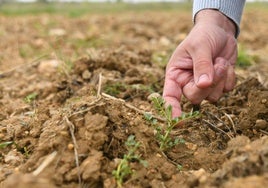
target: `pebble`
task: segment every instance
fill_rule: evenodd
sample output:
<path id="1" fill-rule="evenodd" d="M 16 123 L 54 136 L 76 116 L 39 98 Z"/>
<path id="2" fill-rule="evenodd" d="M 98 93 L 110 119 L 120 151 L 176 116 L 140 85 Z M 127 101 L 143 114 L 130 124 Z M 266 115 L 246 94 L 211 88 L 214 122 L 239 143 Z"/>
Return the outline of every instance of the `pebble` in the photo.
<path id="1" fill-rule="evenodd" d="M 206 175 L 206 171 L 202 168 L 198 169 L 200 170 L 196 170 L 192 172 L 193 175 L 199 179 L 200 178 L 205 175 Z"/>
<path id="2" fill-rule="evenodd" d="M 160 158 L 162 157 L 162 155 L 158 153 L 155 155 Z"/>
<path id="3" fill-rule="evenodd" d="M 164 46 L 170 46 L 171 42 L 167 37 L 163 36 L 162 36 L 159 41 L 160 44 Z"/>
<path id="4" fill-rule="evenodd" d="M 82 78 L 86 80 L 90 79 L 92 75 L 91 71 L 90 73 L 89 70 L 85 70 L 82 74 Z"/>
<path id="5" fill-rule="evenodd" d="M 61 62 L 55 59 L 50 59 L 52 60 L 45 60 L 41 61 L 38 67 L 38 72 L 42 74 L 49 75 L 56 72 L 57 70 L 57 69 L 61 63 Z"/>
<path id="6" fill-rule="evenodd" d="M 5 136 L 5 134 L 1 133 L 0 134 L 0 140 L 4 140 L 3 139 Z"/>
<path id="7" fill-rule="evenodd" d="M 225 128 L 224 127 L 224 124 L 221 122 L 216 125 L 216 126 L 221 129 Z"/>
<path id="8" fill-rule="evenodd" d="M 69 150 L 73 150 L 74 149 L 74 145 L 70 143 L 69 143 L 67 147 L 68 147 Z"/>
<path id="9" fill-rule="evenodd" d="M 267 121 L 262 119 L 257 119 L 259 120 L 256 120 L 255 124 L 255 128 L 258 129 L 266 129 L 268 126 L 268 125 Z"/>
<path id="10" fill-rule="evenodd" d="M 267 101 L 267 99 L 262 99 L 261 102 L 263 104 L 265 104 Z"/>
<path id="11" fill-rule="evenodd" d="M 186 142 L 185 144 L 188 149 L 195 151 L 197 150 L 197 145 L 189 142 Z"/>
<path id="12" fill-rule="evenodd" d="M 66 131 L 60 131 L 60 135 L 64 136 L 68 136 L 70 134 Z"/>
<path id="13" fill-rule="evenodd" d="M 52 36 L 60 36 L 58 37 L 63 36 L 67 34 L 66 30 L 65 30 L 61 28 L 54 28 L 49 30 L 49 35 Z"/>
<path id="14" fill-rule="evenodd" d="M 4 156 L 4 162 L 8 164 L 16 166 L 22 163 L 23 161 L 23 155 L 19 152 L 18 152 L 15 150 L 10 150 L 12 151 L 8 152 L 8 154 Z"/>

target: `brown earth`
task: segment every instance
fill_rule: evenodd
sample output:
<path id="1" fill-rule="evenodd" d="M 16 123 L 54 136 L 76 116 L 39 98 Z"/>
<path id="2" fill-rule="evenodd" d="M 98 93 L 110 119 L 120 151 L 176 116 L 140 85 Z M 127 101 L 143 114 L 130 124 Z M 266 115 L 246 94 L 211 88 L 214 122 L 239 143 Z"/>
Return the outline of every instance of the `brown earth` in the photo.
<path id="1" fill-rule="evenodd" d="M 152 92 L 161 94 L 162 90 L 165 63 L 173 50 L 191 28 L 191 14 L 187 12 L 149 12 L 102 15 L 89 15 L 78 18 L 72 18 L 55 15 L 45 15 L 14 17 L 1 16 L 0 34 L 3 39 L 0 44 L 1 53 L 0 62 L 0 186 L 9 188 L 20 187 L 117 187 L 116 182 L 112 174 L 119 162 L 127 152 L 125 143 L 129 135 L 133 135 L 140 144 L 138 151 L 142 158 L 148 162 L 148 166 L 144 167 L 135 160 L 130 163 L 133 173 L 125 179 L 123 187 L 248 187 L 268 187 L 268 101 L 267 78 L 268 67 L 267 46 L 268 20 L 267 11 L 258 11 L 250 9 L 245 11 L 239 42 L 252 57 L 253 65 L 247 68 L 237 68 L 238 80 L 234 90 L 226 94 L 215 104 L 205 102 L 201 104 L 199 117 L 191 119 L 172 131 L 171 136 L 186 140 L 164 153 L 160 150 L 156 139 L 154 126 L 144 118 L 144 111 L 157 115 L 148 97 Z M 194 107 L 183 99 L 184 111 L 189 112 Z M 165 122 L 158 122 L 164 126 Z"/>

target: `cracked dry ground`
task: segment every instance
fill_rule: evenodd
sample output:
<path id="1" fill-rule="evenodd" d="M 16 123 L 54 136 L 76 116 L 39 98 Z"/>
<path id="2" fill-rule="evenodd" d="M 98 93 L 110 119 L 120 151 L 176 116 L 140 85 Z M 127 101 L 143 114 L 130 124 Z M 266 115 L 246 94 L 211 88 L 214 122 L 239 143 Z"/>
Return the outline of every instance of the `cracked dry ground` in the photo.
<path id="1" fill-rule="evenodd" d="M 126 178 L 123 187 L 251 187 L 259 188 L 268 186 L 268 134 L 267 45 L 268 26 L 262 23 L 267 23 L 267 11 L 259 12 L 250 9 L 245 12 L 242 25 L 242 31 L 239 40 L 252 56 L 252 66 L 245 68 L 237 68 L 237 85 L 233 91 L 224 95 L 216 104 L 202 103 L 200 109 L 201 116 L 190 120 L 173 130 L 171 136 L 183 139 L 186 142 L 177 145 L 163 154 L 159 149 L 153 126 L 144 119 L 143 112 L 156 113 L 148 97 L 152 93 L 162 93 L 164 69 L 168 56 L 191 28 L 190 12 L 150 12 L 104 15 L 89 15 L 78 18 L 44 15 L 17 17 L 1 17 L 1 34 L 5 37 L 5 41 L 1 41 L 0 110 L 0 186 L 9 188 L 16 187 L 117 187 L 112 173 L 127 150 L 124 144 L 129 135 L 134 135 L 140 143 L 138 152 L 148 163 L 147 168 L 134 161 L 130 164 L 134 174 Z M 190 112 L 192 105 L 183 99 L 183 111 Z M 182 169 L 177 168 L 176 164 L 182 165 Z"/>

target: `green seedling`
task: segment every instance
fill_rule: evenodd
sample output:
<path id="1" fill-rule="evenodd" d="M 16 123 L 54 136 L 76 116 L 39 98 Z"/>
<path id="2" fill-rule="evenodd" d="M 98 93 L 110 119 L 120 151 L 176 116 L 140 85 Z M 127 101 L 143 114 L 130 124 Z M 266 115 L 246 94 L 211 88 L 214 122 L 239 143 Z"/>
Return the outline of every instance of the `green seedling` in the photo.
<path id="1" fill-rule="evenodd" d="M 29 104 L 31 103 L 37 98 L 38 94 L 36 93 L 32 93 L 28 95 L 24 98 L 24 101 Z"/>
<path id="2" fill-rule="evenodd" d="M 170 57 L 169 58 L 169 53 L 168 53 L 164 51 L 165 52 L 157 52 L 152 55 L 152 61 L 161 67 L 165 67 L 166 66 L 166 62 L 168 62 L 168 61 Z"/>
<path id="3" fill-rule="evenodd" d="M 121 92 L 126 90 L 127 86 L 125 84 L 118 82 L 114 83 L 105 85 L 104 90 L 104 92 L 110 95 L 115 96 L 119 94 Z"/>
<path id="4" fill-rule="evenodd" d="M 177 125 L 182 121 L 195 117 L 200 113 L 196 112 L 193 112 L 193 111 L 187 114 L 183 113 L 180 117 L 173 118 L 172 115 L 172 108 L 170 105 L 166 107 L 165 104 L 164 99 L 160 97 L 158 97 L 152 99 L 154 107 L 155 107 L 159 114 L 159 115 L 165 119 L 165 125 L 164 127 L 158 126 L 158 122 L 157 121 L 153 116 L 149 114 L 145 114 L 145 119 L 152 123 L 152 124 L 155 128 L 156 132 L 156 138 L 159 144 L 162 151 L 165 151 L 171 148 L 180 143 L 183 144 L 186 142 L 183 139 L 179 138 L 175 138 L 175 139 L 170 136 L 171 132 L 174 128 Z"/>
<path id="5" fill-rule="evenodd" d="M 237 63 L 236 63 L 239 67 L 244 68 L 251 66 L 253 61 L 254 61 L 253 57 L 248 54 L 242 47 L 239 47 L 237 61 Z"/>
<path id="6" fill-rule="evenodd" d="M 117 167 L 117 169 L 112 172 L 112 173 L 114 177 L 117 182 L 118 187 L 122 187 L 122 185 L 126 178 L 132 174 L 133 174 L 133 171 L 130 166 L 130 163 L 135 161 L 138 162 L 144 166 L 147 167 L 148 163 L 144 160 L 142 160 L 140 155 L 136 154 L 138 147 L 139 149 L 140 143 L 135 140 L 135 136 L 134 135 L 130 135 L 125 143 L 125 145 L 128 151 L 128 153 L 124 155 L 123 159 L 122 159 Z"/>

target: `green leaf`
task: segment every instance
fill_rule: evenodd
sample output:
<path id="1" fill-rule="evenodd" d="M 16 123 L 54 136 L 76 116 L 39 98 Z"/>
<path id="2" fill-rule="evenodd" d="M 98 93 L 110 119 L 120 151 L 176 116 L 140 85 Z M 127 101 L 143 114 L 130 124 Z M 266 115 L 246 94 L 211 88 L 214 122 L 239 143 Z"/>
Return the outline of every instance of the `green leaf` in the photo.
<path id="1" fill-rule="evenodd" d="M 179 164 L 178 163 L 177 168 L 180 172 L 183 168 L 183 166 Z"/>
<path id="2" fill-rule="evenodd" d="M 13 141 L 8 141 L 6 142 L 0 143 L 0 149 L 6 148 L 7 146 L 13 144 Z"/>
<path id="3" fill-rule="evenodd" d="M 139 161 L 144 167 L 148 167 L 148 162 L 145 160 L 141 160 Z"/>
<path id="4" fill-rule="evenodd" d="M 145 120 L 150 121 L 150 123 L 153 118 L 152 114 L 148 113 L 144 113 L 144 116 Z"/>

